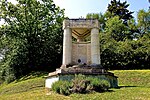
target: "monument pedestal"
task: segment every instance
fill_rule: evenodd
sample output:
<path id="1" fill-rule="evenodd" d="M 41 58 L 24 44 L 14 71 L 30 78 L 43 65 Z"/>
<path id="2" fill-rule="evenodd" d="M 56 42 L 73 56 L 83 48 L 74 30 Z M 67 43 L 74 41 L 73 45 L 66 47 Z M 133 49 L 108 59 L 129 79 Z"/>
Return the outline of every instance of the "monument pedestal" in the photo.
<path id="1" fill-rule="evenodd" d="M 51 89 L 52 84 L 57 81 L 61 80 L 70 81 L 75 77 L 75 75 L 81 74 L 86 76 L 87 77 L 93 77 L 109 81 L 110 82 L 110 86 L 113 88 L 114 88 L 118 87 L 118 83 L 117 78 L 119 77 L 114 76 L 114 74 L 102 68 L 98 67 L 85 66 L 79 67 L 79 65 L 74 65 L 76 66 L 62 69 L 58 69 L 54 72 L 50 73 L 49 74 L 46 78 L 46 80 L 45 87 L 49 89 L 50 87 Z"/>

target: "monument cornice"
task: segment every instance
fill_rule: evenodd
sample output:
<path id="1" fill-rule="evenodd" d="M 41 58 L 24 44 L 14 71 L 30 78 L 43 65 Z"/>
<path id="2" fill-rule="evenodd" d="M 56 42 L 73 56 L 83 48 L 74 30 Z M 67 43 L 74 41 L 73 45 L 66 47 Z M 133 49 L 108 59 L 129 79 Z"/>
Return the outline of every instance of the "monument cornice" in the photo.
<path id="1" fill-rule="evenodd" d="M 99 23 L 100 22 L 96 19 L 86 19 L 80 18 L 82 19 L 65 19 L 63 22 L 63 29 L 68 28 L 74 29 L 79 28 L 83 28 L 87 29 L 98 28 L 99 29 L 100 28 Z"/>

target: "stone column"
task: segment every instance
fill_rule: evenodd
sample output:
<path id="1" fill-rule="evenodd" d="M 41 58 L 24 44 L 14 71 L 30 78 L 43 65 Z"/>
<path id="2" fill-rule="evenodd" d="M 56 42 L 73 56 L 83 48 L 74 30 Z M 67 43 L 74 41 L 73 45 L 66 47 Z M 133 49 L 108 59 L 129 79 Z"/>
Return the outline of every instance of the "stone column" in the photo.
<path id="1" fill-rule="evenodd" d="M 72 33 L 70 28 L 66 27 L 65 29 L 64 27 L 63 41 L 63 63 L 61 64 L 66 65 L 71 64 L 72 60 Z"/>
<path id="2" fill-rule="evenodd" d="M 100 51 L 99 38 L 99 29 L 97 28 L 93 28 L 91 31 L 91 60 L 92 64 L 100 64 Z"/>

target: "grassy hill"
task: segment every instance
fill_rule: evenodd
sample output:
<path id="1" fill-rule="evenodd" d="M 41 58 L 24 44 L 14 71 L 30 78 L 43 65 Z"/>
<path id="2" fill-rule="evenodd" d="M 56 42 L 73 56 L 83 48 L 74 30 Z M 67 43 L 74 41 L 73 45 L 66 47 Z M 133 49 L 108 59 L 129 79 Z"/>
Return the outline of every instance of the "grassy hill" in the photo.
<path id="1" fill-rule="evenodd" d="M 33 73 L 13 82 L 9 84 L 2 84 L 0 87 L 0 100 L 150 100 L 150 70 L 117 70 L 115 71 L 111 71 L 116 74 L 115 75 L 119 77 L 118 79 L 119 83 L 119 88 L 117 89 L 111 89 L 111 91 L 109 92 L 99 93 L 95 92 L 87 94 L 72 94 L 69 96 L 65 96 L 54 93 L 51 90 L 50 95 L 46 95 L 46 92 L 44 87 L 45 81 L 44 83 L 45 79 L 42 77 L 47 74 L 45 74 Z"/>

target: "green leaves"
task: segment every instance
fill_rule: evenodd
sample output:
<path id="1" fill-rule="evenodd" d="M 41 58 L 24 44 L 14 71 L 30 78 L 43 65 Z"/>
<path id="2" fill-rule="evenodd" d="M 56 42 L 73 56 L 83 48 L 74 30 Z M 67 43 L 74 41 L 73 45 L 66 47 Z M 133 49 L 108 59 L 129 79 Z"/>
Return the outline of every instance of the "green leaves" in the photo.
<path id="1" fill-rule="evenodd" d="M 138 13 L 138 23 L 133 19 L 132 12 L 127 9 L 129 6 L 126 1 L 124 2 L 120 2 L 120 0 L 111 0 L 107 10 L 104 14 L 97 14 L 91 13 L 87 14 L 86 18 L 90 19 L 91 18 L 95 18 L 99 20 L 100 24 L 100 48 L 101 60 L 102 64 L 105 68 L 114 69 L 138 69 L 147 68 L 150 66 L 148 62 L 150 62 L 150 48 L 149 50 L 150 44 L 149 42 L 150 38 L 150 10 L 147 11 L 141 10 Z"/>
<path id="2" fill-rule="evenodd" d="M 127 26 L 124 25 L 122 20 L 121 19 L 120 21 L 118 16 L 116 16 L 112 18 L 108 20 L 107 19 L 106 26 L 105 30 L 107 34 L 111 34 L 110 35 L 114 40 L 119 41 L 123 41 L 127 36 L 128 35 L 127 30 L 128 30 Z"/>
<path id="3" fill-rule="evenodd" d="M 122 19 L 124 24 L 127 25 L 127 21 L 132 18 L 133 18 L 132 13 L 134 12 L 130 12 L 127 8 L 129 5 L 129 3 L 128 5 L 126 1 L 121 3 L 120 0 L 119 1 L 113 0 L 112 0 L 110 4 L 109 3 L 107 11 L 111 13 L 113 15 L 108 17 L 110 17 L 110 18 L 115 16 L 119 16 L 119 19 Z"/>
<path id="4" fill-rule="evenodd" d="M 147 11 L 141 10 L 138 12 L 138 17 L 137 15 L 138 19 L 138 28 L 140 29 L 141 33 L 142 34 L 146 33 L 150 33 L 150 10 Z"/>
<path id="5" fill-rule="evenodd" d="M 10 68 L 14 69 L 14 72 L 12 69 L 12 72 L 16 77 L 17 78 L 22 75 L 26 74 L 33 70 L 46 70 L 48 71 L 54 69 L 59 65 L 61 61 L 62 43 L 62 22 L 64 18 L 64 10 L 62 10 L 58 7 L 56 7 L 52 0 L 17 0 L 18 2 L 17 4 L 13 4 L 9 2 L 5 2 L 5 0 L 0 1 L 1 13 L 0 17 L 5 20 L 6 24 L 0 27 L 1 36 L 6 40 L 1 47 L 2 50 L 6 48 L 7 48 L 7 53 L 6 51 L 4 62 L 2 63 L 9 63 L 6 65 Z M 47 67 L 52 66 L 55 65 L 55 67 L 51 68 Z"/>

